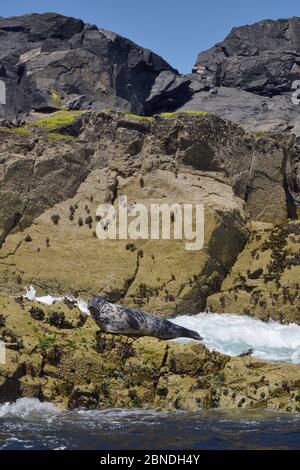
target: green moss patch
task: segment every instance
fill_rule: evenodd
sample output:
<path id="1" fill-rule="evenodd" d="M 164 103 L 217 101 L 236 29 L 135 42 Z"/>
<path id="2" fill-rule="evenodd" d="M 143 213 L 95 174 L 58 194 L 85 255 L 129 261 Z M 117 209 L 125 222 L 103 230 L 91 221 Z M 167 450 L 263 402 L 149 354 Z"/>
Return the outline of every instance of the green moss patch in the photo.
<path id="1" fill-rule="evenodd" d="M 150 120 L 153 118 L 149 116 L 143 116 L 130 113 L 126 113 L 126 117 L 127 116 L 134 119 L 143 120 Z"/>
<path id="2" fill-rule="evenodd" d="M 27 128 L 25 127 L 12 128 L 0 127 L 0 132 L 4 132 L 16 135 L 23 137 L 27 137 L 29 136 L 29 132 Z"/>
<path id="3" fill-rule="evenodd" d="M 208 112 L 200 111 L 192 111 L 186 110 L 188 111 L 169 112 L 161 113 L 161 116 L 165 118 L 173 118 L 178 116 L 179 115 L 184 114 L 196 116 L 203 116 L 208 114 Z"/>
<path id="4" fill-rule="evenodd" d="M 55 141 L 63 141 L 67 142 L 70 141 L 74 141 L 75 139 L 75 137 L 69 135 L 65 135 L 57 133 L 50 133 L 49 135 L 48 133 L 48 138 Z"/>
<path id="5" fill-rule="evenodd" d="M 38 127 L 42 126 L 47 130 L 51 130 L 60 127 L 66 126 L 74 122 L 78 116 L 82 114 L 82 111 L 71 111 L 61 110 L 52 114 L 39 119 L 35 122 L 34 127 Z"/>

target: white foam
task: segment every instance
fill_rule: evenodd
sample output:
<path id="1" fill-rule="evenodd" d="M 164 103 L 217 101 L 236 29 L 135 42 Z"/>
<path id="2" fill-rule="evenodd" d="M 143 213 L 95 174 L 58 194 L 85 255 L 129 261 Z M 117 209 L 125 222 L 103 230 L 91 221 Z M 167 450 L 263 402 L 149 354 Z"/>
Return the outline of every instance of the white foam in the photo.
<path id="1" fill-rule="evenodd" d="M 36 291 L 33 286 L 28 287 L 30 288 L 25 287 L 25 293 L 24 297 L 31 301 L 34 300 L 40 303 L 42 303 L 48 305 L 52 305 L 56 302 L 63 301 L 61 300 L 67 299 L 71 301 L 75 301 L 79 310 L 84 313 L 88 315 L 90 315 L 90 313 L 87 306 L 87 302 L 81 299 L 77 299 L 71 296 L 55 297 L 48 295 L 44 296 L 36 297 Z"/>
<path id="2" fill-rule="evenodd" d="M 15 417 L 23 419 L 37 417 L 50 418 L 56 416 L 62 411 L 54 405 L 50 403 L 41 403 L 38 399 L 32 398 L 21 398 L 16 401 L 17 402 L 11 403 L 8 402 L 0 405 L 0 418 L 7 417 Z"/>
<path id="3" fill-rule="evenodd" d="M 292 323 L 284 325 L 278 322 L 270 321 L 268 323 L 243 315 L 225 314 L 202 313 L 192 316 L 183 315 L 171 320 L 177 324 L 196 331 L 204 338 L 203 343 L 211 350 L 215 350 L 232 356 L 236 356 L 250 349 L 254 349 L 254 356 L 264 359 L 278 361 L 290 362 L 296 364 L 300 363 L 300 326 Z M 186 341 L 181 339 L 175 341 Z"/>
<path id="4" fill-rule="evenodd" d="M 83 313 L 88 314 L 86 315 L 90 315 L 90 313 L 88 309 L 87 302 L 83 301 L 85 300 L 80 299 L 76 299 L 77 301 L 77 306 L 79 310 Z"/>
<path id="5" fill-rule="evenodd" d="M 30 288 L 25 287 L 25 293 L 24 297 L 28 299 L 29 300 L 34 300 L 36 296 L 36 291 L 33 287 L 33 286 L 28 287 Z"/>

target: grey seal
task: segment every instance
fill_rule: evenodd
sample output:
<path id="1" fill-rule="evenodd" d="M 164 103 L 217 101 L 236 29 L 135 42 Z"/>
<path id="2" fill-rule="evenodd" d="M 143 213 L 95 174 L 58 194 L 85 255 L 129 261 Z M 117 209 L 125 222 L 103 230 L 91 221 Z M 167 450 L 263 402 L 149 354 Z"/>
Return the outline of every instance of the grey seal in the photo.
<path id="1" fill-rule="evenodd" d="M 158 338 L 164 340 L 168 340 L 182 337 L 191 338 L 197 340 L 204 339 L 196 332 L 177 325 L 167 320 L 148 313 L 124 306 L 109 303 L 104 297 L 94 296 L 88 301 L 88 308 L 96 324 L 105 332 L 115 334 L 123 334 L 129 336 L 149 336 Z"/>

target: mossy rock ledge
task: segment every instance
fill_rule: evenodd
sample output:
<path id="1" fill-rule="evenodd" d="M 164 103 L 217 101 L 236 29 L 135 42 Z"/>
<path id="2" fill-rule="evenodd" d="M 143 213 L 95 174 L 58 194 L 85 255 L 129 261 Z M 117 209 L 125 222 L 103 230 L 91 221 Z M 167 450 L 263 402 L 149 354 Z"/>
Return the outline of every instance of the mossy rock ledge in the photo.
<path id="1" fill-rule="evenodd" d="M 197 410 L 213 408 L 242 408 L 259 409 L 268 408 L 295 412 L 300 411 L 300 366 L 267 362 L 251 357 L 230 357 L 214 352 L 210 352 L 201 343 L 193 342 L 186 344 L 144 337 L 137 339 L 100 333 L 91 318 L 86 316 L 70 303 L 58 302 L 50 307 L 23 299 L 0 295 L 0 338 L 6 343 L 7 351 L 6 365 L 0 365 L 0 402 L 10 401 L 22 397 L 32 397 L 52 402 L 63 408 L 84 408 L 93 409 L 115 407 L 135 408 L 139 407 L 166 410 Z"/>

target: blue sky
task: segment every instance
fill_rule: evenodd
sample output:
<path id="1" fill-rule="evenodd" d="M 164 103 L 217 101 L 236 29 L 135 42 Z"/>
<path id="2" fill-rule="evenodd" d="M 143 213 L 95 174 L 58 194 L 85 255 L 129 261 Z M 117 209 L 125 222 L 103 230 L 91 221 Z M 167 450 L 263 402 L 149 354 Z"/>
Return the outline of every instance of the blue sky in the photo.
<path id="1" fill-rule="evenodd" d="M 253 0 L 246 2 L 238 0 L 122 0 L 10 0 L 0 4 L 0 16 L 10 16 L 23 14 L 31 12 L 40 12 L 53 11 L 83 19 L 85 21 L 115 32 L 129 38 L 137 43 L 154 51 L 165 58 L 171 65 L 183 72 L 190 72 L 199 51 L 207 49 L 223 39 L 230 31 L 232 27 L 244 24 L 250 24 L 265 18 L 277 19 L 293 16 L 300 16 L 300 0 Z"/>

